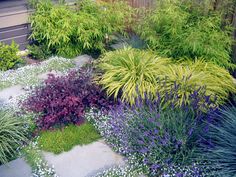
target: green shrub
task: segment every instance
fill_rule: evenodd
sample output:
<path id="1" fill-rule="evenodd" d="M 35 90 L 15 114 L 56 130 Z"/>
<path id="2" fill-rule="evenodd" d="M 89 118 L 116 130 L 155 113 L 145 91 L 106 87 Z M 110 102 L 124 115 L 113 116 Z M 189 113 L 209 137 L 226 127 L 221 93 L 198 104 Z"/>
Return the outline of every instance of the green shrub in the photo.
<path id="1" fill-rule="evenodd" d="M 61 130 L 48 131 L 44 131 L 40 134 L 39 141 L 39 145 L 43 150 L 51 152 L 58 154 L 64 151 L 68 151 L 74 147 L 76 145 L 81 145 L 88 144 L 99 139 L 101 137 L 100 136 L 96 130 L 92 125 L 88 123 L 83 124 L 79 126 L 75 125 L 70 125 Z"/>
<path id="2" fill-rule="evenodd" d="M 180 98 L 177 104 L 181 105 L 182 104 L 185 97 L 189 97 L 195 89 L 205 88 L 201 90 L 206 90 L 206 95 L 211 95 L 211 98 L 217 97 L 217 104 L 224 102 L 228 97 L 228 93 L 236 91 L 235 85 L 232 77 L 228 71 L 212 63 L 201 60 L 198 60 L 194 62 L 188 61 L 177 63 L 172 62 L 171 59 L 159 58 L 152 54 L 152 53 L 130 48 L 127 48 L 107 53 L 101 60 L 99 67 L 104 72 L 99 81 L 107 91 L 108 95 L 114 95 L 115 99 L 120 93 L 122 100 L 133 104 L 139 93 L 143 98 L 147 92 L 153 99 L 158 91 L 159 92 L 164 95 L 168 89 L 170 91 L 175 87 L 179 88 L 178 97 Z"/>
<path id="3" fill-rule="evenodd" d="M 158 3 L 156 8 L 149 14 L 145 17 L 136 29 L 137 33 L 141 35 L 141 38 L 145 40 L 148 44 L 151 49 L 156 50 L 160 54 L 164 56 L 171 57 L 176 59 L 181 58 L 189 58 L 193 59 L 198 58 L 203 58 L 207 61 L 211 61 L 220 66 L 227 68 L 234 68 L 235 66 L 232 62 L 230 58 L 232 41 L 231 36 L 231 30 L 226 26 L 224 30 L 222 28 L 222 20 L 221 15 L 214 13 L 204 14 L 199 12 L 193 7 L 190 8 L 182 3 L 182 4 L 174 2 L 173 0 L 167 1 L 160 1 L 163 3 Z"/>
<path id="4" fill-rule="evenodd" d="M 34 59 L 43 60 L 48 58 L 51 54 L 51 53 L 45 45 L 41 45 L 41 46 L 33 44 L 34 45 L 30 45 L 26 48 L 29 50 L 29 55 Z"/>
<path id="5" fill-rule="evenodd" d="M 24 119 L 20 119 L 19 117 L 15 117 L 13 114 L 8 111 L 4 110 L 0 110 L 0 164 L 2 163 L 6 163 L 9 159 L 13 158 L 16 154 L 16 149 L 20 147 L 22 144 L 22 142 L 26 140 L 26 134 L 27 132 L 26 123 Z"/>
<path id="6" fill-rule="evenodd" d="M 0 70 L 6 71 L 4 70 L 13 69 L 18 64 L 22 62 L 22 59 L 18 56 L 17 55 L 18 50 L 19 52 L 18 46 L 14 41 L 10 44 L 12 45 L 7 45 L 0 42 Z"/>
<path id="7" fill-rule="evenodd" d="M 30 38 L 42 45 L 46 45 L 50 51 L 58 55 L 66 57 L 71 58 L 83 52 L 91 52 L 96 51 L 100 52 L 104 51 L 105 47 L 105 42 L 106 36 L 110 34 L 110 33 L 123 31 L 125 27 L 125 20 L 129 14 L 128 12 L 129 7 L 123 3 L 118 2 L 112 5 L 100 5 L 95 2 L 89 0 L 78 2 L 78 10 L 71 10 L 68 6 L 61 4 L 54 5 L 48 1 L 42 1 L 37 4 L 35 13 L 31 17 L 31 23 L 33 32 Z"/>

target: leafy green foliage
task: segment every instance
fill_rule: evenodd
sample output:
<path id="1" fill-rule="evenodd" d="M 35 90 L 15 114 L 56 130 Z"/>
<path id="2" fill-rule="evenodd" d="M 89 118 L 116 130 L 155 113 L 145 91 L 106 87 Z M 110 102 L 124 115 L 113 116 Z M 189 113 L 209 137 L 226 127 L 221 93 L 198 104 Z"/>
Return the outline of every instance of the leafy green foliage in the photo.
<path id="1" fill-rule="evenodd" d="M 207 61 L 211 61 L 220 66 L 227 68 L 234 68 L 235 66 L 232 62 L 230 58 L 232 41 L 230 36 L 231 32 L 227 26 L 222 31 L 222 24 L 221 15 L 216 13 L 206 14 L 201 13 L 192 6 L 188 7 L 185 3 L 179 3 L 172 0 L 166 1 L 161 1 L 153 11 L 146 16 L 143 20 L 138 26 L 136 30 L 141 36 L 148 44 L 151 49 L 156 50 L 160 54 L 164 56 L 171 57 L 176 59 L 181 58 L 189 58 L 193 59 L 198 58 L 203 58 Z"/>
<path id="2" fill-rule="evenodd" d="M 18 46 L 14 41 L 10 44 L 12 45 L 5 45 L 7 44 L 0 43 L 0 70 L 4 70 L 3 71 L 14 68 L 16 65 L 22 62 L 22 59 L 18 56 L 17 55 L 18 50 L 19 52 Z"/>
<path id="3" fill-rule="evenodd" d="M 31 19 L 31 23 L 33 31 L 31 38 L 39 43 L 47 46 L 49 50 L 58 55 L 71 58 L 83 52 L 99 51 L 98 52 L 104 51 L 105 47 L 105 42 L 106 36 L 112 33 L 117 32 L 122 32 L 125 27 L 126 17 L 128 20 L 130 15 L 129 10 L 130 8 L 125 3 L 117 2 L 113 4 L 108 4 L 100 5 L 95 2 L 89 0 L 78 2 L 78 10 L 71 10 L 68 6 L 61 4 L 54 5 L 47 1 L 42 1 L 37 4 L 36 12 L 32 15 Z"/>
<path id="4" fill-rule="evenodd" d="M 40 146 L 43 150 L 51 152 L 58 154 L 64 151 L 69 151 L 73 147 L 76 145 L 81 145 L 88 144 L 99 139 L 101 137 L 92 125 L 88 123 L 85 123 L 79 126 L 74 125 L 70 125 L 61 130 L 48 131 L 44 131 L 40 134 L 39 143 Z"/>
<path id="5" fill-rule="evenodd" d="M 22 142 L 26 140 L 27 129 L 25 125 L 26 125 L 26 121 L 23 119 L 18 118 L 20 117 L 15 117 L 10 111 L 6 110 L 0 110 L 0 163 L 6 163 L 9 159 L 13 158 L 16 154 L 16 149 L 19 148 L 20 145 L 22 145 Z"/>
<path id="6" fill-rule="evenodd" d="M 206 152 L 205 149 L 206 149 L 204 145 L 203 153 L 205 151 L 205 152 L 204 156 L 206 161 L 211 162 L 207 165 L 213 166 L 212 165 L 217 167 L 218 168 L 217 173 L 221 176 L 230 177 L 234 177 L 236 173 L 236 136 L 235 132 L 236 126 L 236 107 L 228 107 L 221 111 L 220 115 L 218 115 L 219 121 L 215 123 L 210 126 L 209 132 L 206 136 L 208 140 L 210 143 L 210 147 Z"/>
<path id="7" fill-rule="evenodd" d="M 150 95 L 151 98 L 155 98 L 157 91 L 164 95 L 168 89 L 170 91 L 175 87 L 179 89 L 177 96 L 180 98 L 176 104 L 182 105 L 183 101 L 188 101 L 188 98 L 195 90 L 205 88 L 201 90 L 206 91 L 205 95 L 212 96 L 211 98 L 217 97 L 216 103 L 219 104 L 225 101 L 228 97 L 229 92 L 235 92 L 235 85 L 232 77 L 228 71 L 212 63 L 201 60 L 180 62 L 181 63 L 174 63 L 171 59 L 159 58 L 152 54 L 152 53 L 130 48 L 127 48 L 107 53 L 101 60 L 99 66 L 104 72 L 99 81 L 107 91 L 108 95 L 112 95 L 116 98 L 121 94 L 122 101 L 123 100 L 133 104 L 139 93 L 143 99 L 145 94 Z"/>
<path id="8" fill-rule="evenodd" d="M 30 45 L 26 48 L 29 50 L 29 55 L 34 59 L 43 60 L 48 58 L 51 54 L 51 53 L 45 45 L 41 45 L 41 46 L 33 44 L 34 45 Z"/>

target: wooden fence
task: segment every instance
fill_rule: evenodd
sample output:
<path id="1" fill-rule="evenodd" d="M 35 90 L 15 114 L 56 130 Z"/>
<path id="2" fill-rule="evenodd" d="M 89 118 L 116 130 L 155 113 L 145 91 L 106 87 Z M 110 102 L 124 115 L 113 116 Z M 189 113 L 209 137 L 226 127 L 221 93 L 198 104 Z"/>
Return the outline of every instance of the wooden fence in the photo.
<path id="1" fill-rule="evenodd" d="M 156 0 L 127 0 L 129 4 L 133 7 L 139 8 L 142 7 L 152 7 L 154 5 L 154 1 Z"/>

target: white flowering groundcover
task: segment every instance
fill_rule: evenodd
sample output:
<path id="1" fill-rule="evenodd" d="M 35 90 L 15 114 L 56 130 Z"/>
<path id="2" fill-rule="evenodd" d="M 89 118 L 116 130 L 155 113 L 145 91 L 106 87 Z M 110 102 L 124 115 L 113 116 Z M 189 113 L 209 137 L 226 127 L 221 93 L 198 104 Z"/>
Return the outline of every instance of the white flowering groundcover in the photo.
<path id="1" fill-rule="evenodd" d="M 38 77 L 39 75 L 53 70 L 54 71 L 59 71 L 63 73 L 67 72 L 70 69 L 75 67 L 74 61 L 73 60 L 60 57 L 52 57 L 47 60 L 39 64 L 33 64 L 22 67 L 15 70 L 1 71 L 0 72 L 0 90 L 11 86 L 16 85 L 31 86 L 40 82 L 40 80 Z"/>

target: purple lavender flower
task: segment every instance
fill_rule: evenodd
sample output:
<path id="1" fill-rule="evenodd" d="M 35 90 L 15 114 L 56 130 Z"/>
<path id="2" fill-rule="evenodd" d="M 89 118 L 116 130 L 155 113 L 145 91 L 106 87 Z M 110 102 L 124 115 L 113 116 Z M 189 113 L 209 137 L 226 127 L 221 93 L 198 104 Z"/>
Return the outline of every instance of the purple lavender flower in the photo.
<path id="1" fill-rule="evenodd" d="M 106 136 L 107 141 L 119 152 L 125 155 L 129 158 L 130 156 L 135 157 L 139 163 L 147 165 L 150 171 L 149 176 L 157 176 L 162 172 L 164 167 L 179 164 L 185 164 L 186 159 L 191 161 L 192 156 L 191 156 L 194 149 L 202 139 L 201 135 L 207 128 L 207 122 L 213 119 L 209 116 L 209 112 L 215 112 L 214 106 L 212 106 L 211 99 L 202 95 L 203 91 L 195 86 L 196 90 L 187 98 L 185 95 L 182 107 L 178 107 L 176 103 L 180 101 L 177 93 L 180 88 L 175 82 L 171 91 L 166 93 L 162 98 L 158 92 L 157 97 L 154 101 L 147 93 L 144 99 L 140 96 L 136 99 L 135 105 L 129 105 L 125 103 L 121 103 L 121 105 L 115 107 L 109 114 L 110 118 L 105 126 L 108 132 Z M 205 107 L 208 111 L 203 112 L 198 109 Z M 176 172 L 180 177 L 183 173 L 181 172 Z M 210 105 L 212 109 L 208 109 Z"/>

